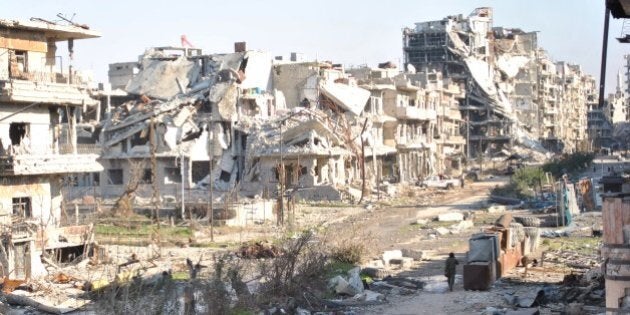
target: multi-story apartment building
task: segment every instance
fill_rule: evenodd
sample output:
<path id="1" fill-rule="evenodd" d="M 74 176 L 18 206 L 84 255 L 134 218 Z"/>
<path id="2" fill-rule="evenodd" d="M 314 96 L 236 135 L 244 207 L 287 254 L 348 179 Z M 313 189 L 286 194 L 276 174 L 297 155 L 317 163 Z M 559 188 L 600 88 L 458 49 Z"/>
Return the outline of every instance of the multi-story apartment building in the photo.
<path id="1" fill-rule="evenodd" d="M 426 69 L 438 69 L 450 80 L 465 87 L 467 92 L 459 108 L 467 125 L 467 153 L 474 157 L 482 153 L 492 155 L 511 148 L 515 144 L 525 146 L 539 151 L 543 148 L 557 152 L 570 152 L 586 148 L 587 139 L 586 126 L 586 111 L 594 96 L 593 79 L 583 73 L 579 67 L 562 62 L 555 64 L 537 44 L 537 32 L 527 32 L 515 28 L 493 27 L 492 8 L 478 8 L 466 17 L 459 15 L 446 17 L 442 20 L 416 23 L 415 28 L 403 29 L 403 48 L 406 67 L 411 66 L 420 72 Z M 558 125 L 557 121 L 567 121 Z"/>
<path id="2" fill-rule="evenodd" d="M 2 247 L 0 253 L 0 261 L 5 277 L 21 279 L 38 276 L 45 272 L 40 259 L 40 255 L 47 255 L 54 251 L 69 251 L 84 245 L 86 228 L 62 226 L 62 179 L 69 174 L 101 171 L 102 167 L 97 162 L 98 152 L 94 146 L 79 144 L 77 140 L 83 111 L 99 103 L 90 96 L 86 85 L 73 69 L 70 62 L 63 63 L 63 58 L 56 48 L 58 42 L 67 42 L 71 58 L 75 40 L 100 37 L 99 33 L 86 28 L 72 25 L 61 25 L 41 20 L 33 19 L 29 21 L 0 20 L 0 226 L 2 230 Z"/>

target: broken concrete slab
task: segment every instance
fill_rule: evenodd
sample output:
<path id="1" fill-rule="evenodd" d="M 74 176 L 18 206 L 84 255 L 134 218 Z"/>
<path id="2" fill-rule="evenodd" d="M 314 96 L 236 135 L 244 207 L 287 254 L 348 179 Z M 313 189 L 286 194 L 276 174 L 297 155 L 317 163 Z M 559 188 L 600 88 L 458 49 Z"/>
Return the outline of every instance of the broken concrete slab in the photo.
<path id="1" fill-rule="evenodd" d="M 471 220 L 464 220 L 452 226 L 452 229 L 460 231 L 468 229 L 474 227 L 474 222 Z"/>
<path id="2" fill-rule="evenodd" d="M 420 260 L 425 259 L 434 254 L 435 254 L 435 251 L 429 250 L 423 250 L 407 249 L 403 249 L 402 252 L 404 257 L 409 257 L 419 261 Z"/>
<path id="3" fill-rule="evenodd" d="M 348 271 L 348 282 L 351 287 L 355 292 L 359 293 L 363 292 L 364 289 L 362 280 L 360 276 L 361 267 L 356 267 Z"/>
<path id="4" fill-rule="evenodd" d="M 355 115 L 359 115 L 363 110 L 370 96 L 370 92 L 361 88 L 339 83 L 329 82 L 321 85 L 321 92 L 328 97 L 341 107 Z"/>
<path id="5" fill-rule="evenodd" d="M 333 291 L 338 294 L 345 294 L 353 296 L 359 293 L 354 289 L 344 277 L 340 276 L 337 276 L 329 280 L 328 287 Z"/>
<path id="6" fill-rule="evenodd" d="M 148 51 L 142 62 L 142 70 L 130 80 L 125 89 L 128 93 L 139 95 L 146 95 L 152 98 L 164 99 L 168 99 L 180 93 L 180 89 L 177 80 L 185 87 L 195 79 L 193 77 L 199 70 L 197 63 L 188 60 L 184 55 L 174 60 L 156 59 L 152 59 L 157 56 L 149 55 L 152 53 Z"/>
<path id="7" fill-rule="evenodd" d="M 464 220 L 464 216 L 462 213 L 458 212 L 450 212 L 452 213 L 447 213 L 438 215 L 438 221 L 443 222 L 447 222 L 454 221 L 459 222 L 457 221 L 462 221 Z"/>
<path id="8" fill-rule="evenodd" d="M 403 258 L 403 255 L 401 250 L 387 250 L 389 251 L 384 251 L 382 255 L 382 259 L 384 263 L 386 266 L 389 265 L 391 260 L 394 259 L 399 259 Z"/>

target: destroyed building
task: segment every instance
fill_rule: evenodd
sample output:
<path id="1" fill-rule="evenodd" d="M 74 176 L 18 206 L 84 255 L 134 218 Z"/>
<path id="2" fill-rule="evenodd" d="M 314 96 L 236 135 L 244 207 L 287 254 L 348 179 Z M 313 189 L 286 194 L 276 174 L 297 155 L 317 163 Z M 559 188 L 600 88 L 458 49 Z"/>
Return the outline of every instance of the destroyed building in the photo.
<path id="1" fill-rule="evenodd" d="M 547 149 L 558 152 L 570 152 L 584 149 L 588 135 L 581 130 L 586 126 L 585 112 L 588 108 L 587 87 L 591 82 L 581 71 L 563 63 L 557 67 L 538 46 L 536 32 L 526 32 L 515 28 L 493 27 L 493 12 L 491 8 L 477 8 L 467 18 L 462 15 L 449 16 L 441 20 L 417 23 L 414 28 L 404 28 L 403 33 L 403 46 L 405 66 L 420 71 L 436 69 L 455 82 L 464 85 L 467 92 L 460 108 L 466 127 L 469 157 L 476 157 L 482 154 L 492 154 L 520 145 L 544 153 L 541 144 Z M 563 126 L 567 131 L 559 132 L 546 122 L 565 114 L 563 119 L 577 124 Z"/>
<path id="2" fill-rule="evenodd" d="M 444 174 L 459 175 L 465 159 L 463 154 L 465 140 L 460 131 L 462 121 L 459 106 L 464 94 L 460 86 L 442 78 L 442 74 L 434 71 L 429 73 L 400 73 L 386 69 L 355 68 L 348 71 L 360 81 L 360 86 L 371 91 L 373 100 L 370 101 L 377 104 L 376 121 L 382 120 L 383 143 L 391 150 L 387 156 L 392 156 L 396 159 L 384 158 L 383 162 L 392 161 L 386 166 L 385 175 L 391 175 L 402 182 L 413 182 L 432 174 Z"/>
<path id="3" fill-rule="evenodd" d="M 630 150 L 630 103 L 629 96 L 630 90 L 628 86 L 630 77 L 630 55 L 625 55 L 624 58 L 626 62 L 625 69 L 625 73 L 621 71 L 618 72 L 615 93 L 610 93 L 606 101 L 604 112 L 608 121 L 612 124 L 613 131 L 612 132 L 613 142 L 610 148 Z"/>
<path id="4" fill-rule="evenodd" d="M 115 108 L 110 118 L 102 123 L 101 143 L 103 147 L 102 163 L 105 168 L 101 189 L 103 195 L 111 197 L 121 195 L 131 180 L 137 182 L 139 196 L 150 197 L 155 185 L 160 192 L 161 200 L 170 197 L 181 199 L 181 188 L 207 187 L 210 172 L 214 189 L 225 191 L 233 188 L 243 177 L 244 154 L 243 150 L 247 135 L 239 131 L 236 125 L 248 123 L 248 119 L 265 117 L 275 111 L 273 97 L 270 91 L 271 61 L 265 54 L 253 51 L 211 55 L 203 55 L 200 49 L 167 47 L 149 49 L 140 59 L 139 73 L 130 80 L 126 87 L 128 93 L 135 95 L 136 99 Z"/>
<path id="5" fill-rule="evenodd" d="M 0 225 L 2 229 L 2 245 L 0 249 L 0 262 L 2 266 L 2 276 L 13 279 L 33 278 L 46 273 L 39 256 L 48 257 L 52 255 L 66 259 L 83 252 L 89 230 L 87 226 L 73 226 L 63 218 L 67 217 L 63 204 L 63 179 L 72 174 L 99 172 L 103 169 L 97 162 L 98 150 L 94 145 L 82 144 L 78 140 L 82 124 L 82 113 L 99 102 L 91 97 L 84 79 L 72 68 L 72 62 L 64 61 L 57 49 L 57 43 L 67 41 L 70 59 L 73 53 L 75 40 L 100 37 L 99 33 L 83 25 L 61 25 L 33 17 L 30 21 L 0 20 L 0 98 Z"/>
<path id="6" fill-rule="evenodd" d="M 347 76 L 342 66 L 326 62 L 280 62 L 273 65 L 273 84 L 276 95 L 282 95 L 289 111 L 270 121 L 264 127 L 265 131 L 251 138 L 247 146 L 252 148 L 253 158 L 250 165 L 250 184 L 265 181 L 262 185 L 266 191 L 279 190 L 274 186 L 279 185 L 280 189 L 289 188 L 295 190 L 299 197 L 307 199 L 341 199 L 344 193 L 351 193 L 349 185 L 360 178 L 361 161 L 365 158 L 365 151 L 360 149 L 364 140 L 361 136 L 360 118 L 370 98 L 370 92 L 357 86 L 355 82 Z"/>

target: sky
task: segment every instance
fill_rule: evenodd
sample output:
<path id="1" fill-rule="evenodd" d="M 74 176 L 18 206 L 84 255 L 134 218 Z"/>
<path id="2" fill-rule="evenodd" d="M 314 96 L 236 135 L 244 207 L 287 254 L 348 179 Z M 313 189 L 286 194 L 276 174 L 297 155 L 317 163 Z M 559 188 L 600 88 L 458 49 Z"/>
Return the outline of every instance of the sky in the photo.
<path id="1" fill-rule="evenodd" d="M 492 7 L 494 11 L 494 26 L 520 28 L 526 31 L 539 31 L 539 46 L 545 48 L 552 59 L 582 65 L 584 71 L 599 80 L 603 34 L 605 0 L 499 0 L 493 1 L 459 0 L 342 1 L 322 0 L 306 2 L 293 0 L 181 1 L 118 1 L 60 0 L 56 1 L 12 0 L 0 0 L 0 18 L 25 19 L 36 17 L 57 21 L 58 12 L 103 34 L 101 38 L 75 41 L 75 57 L 72 63 L 75 68 L 91 71 L 97 81 L 107 81 L 108 63 L 135 61 L 149 46 L 180 46 L 180 36 L 185 34 L 191 44 L 207 53 L 233 52 L 234 42 L 245 41 L 248 49 L 268 51 L 273 56 L 300 52 L 312 59 L 328 60 L 348 66 L 365 64 L 372 66 L 385 61 L 402 62 L 402 28 L 413 27 L 415 22 L 438 20 L 450 15 L 462 14 L 466 16 L 478 7 Z M 607 93 L 615 90 L 617 72 L 623 67 L 623 55 L 630 52 L 630 44 L 620 44 L 615 38 L 621 36 L 623 20 L 611 19 L 610 23 L 606 86 Z M 64 65 L 67 61 L 67 48 L 59 44 L 57 54 L 64 56 Z"/>

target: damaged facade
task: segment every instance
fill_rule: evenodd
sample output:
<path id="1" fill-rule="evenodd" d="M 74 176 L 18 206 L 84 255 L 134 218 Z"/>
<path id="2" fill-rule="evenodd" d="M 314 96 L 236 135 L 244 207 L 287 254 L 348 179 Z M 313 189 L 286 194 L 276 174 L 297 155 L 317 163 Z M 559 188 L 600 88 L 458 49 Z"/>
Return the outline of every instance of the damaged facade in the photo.
<path id="1" fill-rule="evenodd" d="M 592 117 L 601 120 L 589 122 L 593 127 L 588 131 L 597 136 L 599 132 L 606 134 L 605 128 L 593 128 L 601 126 L 606 128 L 609 123 L 612 127 L 612 141 L 609 148 L 626 150 L 630 149 L 630 101 L 629 97 L 630 89 L 628 85 L 630 81 L 630 55 L 625 55 L 624 58 L 626 63 L 624 72 L 618 71 L 615 93 L 610 93 L 607 99 L 604 110 L 605 117 L 607 121 L 602 121 L 602 116 Z M 605 129 L 600 131 L 599 129 Z"/>
<path id="2" fill-rule="evenodd" d="M 376 152 L 383 145 L 390 150 L 379 150 L 387 153 L 381 162 L 386 166 L 384 172 L 386 178 L 393 177 L 404 182 L 413 182 L 433 174 L 460 175 L 463 164 L 465 140 L 459 132 L 462 122 L 459 106 L 464 97 L 463 87 L 442 78 L 442 73 L 433 71 L 429 73 L 399 73 L 393 69 L 382 69 L 358 68 L 349 70 L 358 80 L 363 88 L 370 90 L 372 95 L 370 114 L 375 126 L 381 126 L 382 142 L 377 144 Z"/>
<path id="3" fill-rule="evenodd" d="M 493 154 L 517 145 L 544 152 L 543 148 L 557 152 L 570 152 L 586 149 L 587 139 L 585 114 L 591 102 L 593 78 L 586 75 L 576 66 L 551 61 L 538 45 L 536 32 L 527 32 L 513 28 L 493 27 L 493 13 L 491 8 L 478 8 L 465 18 L 461 15 L 447 17 L 441 20 L 417 23 L 415 27 L 403 29 L 403 47 L 406 67 L 422 71 L 437 69 L 446 77 L 466 87 L 466 96 L 460 107 L 466 125 L 462 133 L 467 134 L 469 157 L 477 157 L 480 153 Z M 556 130 L 549 121 L 566 121 L 568 124 L 554 124 L 566 130 Z"/>
<path id="4" fill-rule="evenodd" d="M 152 191 L 156 186 L 160 193 L 160 202 L 168 200 L 205 205 L 209 189 L 220 192 L 237 192 L 246 197 L 275 198 L 283 194 L 308 199 L 338 200 L 347 197 L 359 198 L 362 190 L 376 188 L 379 181 L 414 182 L 430 174 L 445 173 L 458 175 L 462 167 L 465 140 L 459 133 L 462 121 L 458 108 L 464 96 L 463 87 L 443 78 L 439 72 L 400 75 L 398 69 L 355 69 L 348 72 L 342 66 L 326 62 L 273 62 L 265 53 L 252 51 L 207 55 L 197 49 L 165 47 L 149 49 L 140 59 L 137 74 L 128 76 L 126 91 L 136 98 L 113 109 L 100 124 L 101 162 L 105 168 L 99 188 L 104 198 L 119 196 L 127 189 L 133 176 L 138 184 L 135 193 L 146 201 L 153 198 Z M 369 72 L 383 72 L 381 82 L 373 81 Z M 363 77 L 355 70 L 363 70 L 369 76 Z M 237 214 L 224 208 L 231 217 Z M 217 201 L 226 199 L 220 193 Z"/>
<path id="5" fill-rule="evenodd" d="M 131 180 L 138 182 L 139 196 L 148 197 L 152 195 L 153 184 L 157 185 L 161 195 L 159 202 L 165 199 L 181 197 L 180 188 L 190 189 L 207 187 L 209 172 L 215 190 L 226 191 L 235 187 L 243 178 L 244 148 L 246 135 L 238 130 L 236 124 L 247 122 L 238 118 L 246 116 L 250 118 L 265 117 L 274 113 L 273 96 L 268 91 L 271 60 L 264 54 L 252 51 L 220 55 L 203 55 L 200 49 L 163 47 L 148 50 L 140 59 L 139 65 L 140 71 L 126 86 L 126 91 L 137 98 L 115 108 L 108 119 L 102 122 L 101 143 L 104 149 L 101 159 L 105 169 L 100 189 L 104 196 L 119 196 Z M 207 197 L 199 195 L 199 202 L 205 202 Z"/>
<path id="6" fill-rule="evenodd" d="M 90 96 L 86 84 L 72 67 L 63 68 L 56 47 L 56 42 L 67 41 L 71 58 L 75 40 L 100 37 L 99 33 L 83 27 L 56 24 L 39 19 L 28 21 L 0 20 L 0 108 L 0 222 L 2 229 L 0 256 L 3 277 L 14 279 L 24 279 L 38 276 L 45 272 L 39 256 L 67 254 L 64 250 L 52 252 L 52 250 L 82 248 L 87 239 L 88 226 L 62 226 L 64 214 L 62 190 L 64 178 L 70 174 L 102 171 L 102 167 L 97 163 L 98 151 L 94 145 L 84 145 L 78 142 L 78 131 L 82 126 L 82 113 L 99 103 Z"/>

